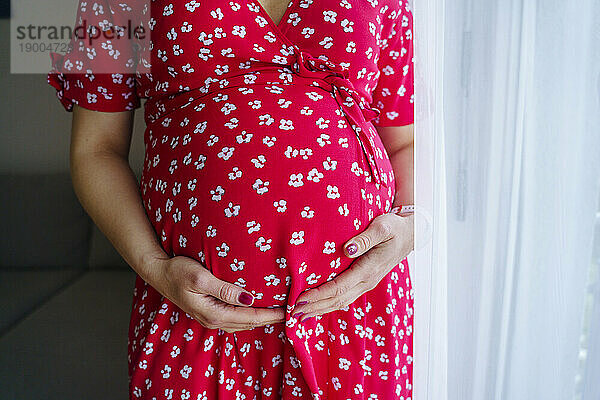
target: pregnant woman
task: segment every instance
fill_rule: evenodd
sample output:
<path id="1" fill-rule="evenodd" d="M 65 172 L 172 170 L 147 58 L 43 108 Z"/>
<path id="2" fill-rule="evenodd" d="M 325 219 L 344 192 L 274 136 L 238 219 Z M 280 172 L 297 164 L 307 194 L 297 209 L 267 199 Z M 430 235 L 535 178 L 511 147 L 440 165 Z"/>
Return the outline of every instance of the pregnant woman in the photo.
<path id="1" fill-rule="evenodd" d="M 406 0 L 350 0 L 328 1 L 298 0 L 153 0 L 146 4 L 106 0 L 81 0 L 76 23 L 98 27 L 93 41 L 75 38 L 67 55 L 52 53 L 53 69 L 47 77 L 67 111 L 74 111 L 71 150 L 71 169 L 75 189 L 86 210 L 137 274 L 132 304 L 128 346 L 130 399 L 410 399 L 412 391 L 412 335 L 413 303 L 407 256 L 413 246 L 412 217 L 395 213 L 398 206 L 412 203 L 412 134 L 413 112 L 412 13 Z M 133 110 L 140 106 L 144 98 L 145 156 L 139 184 L 128 165 Z M 130 20 L 138 20 L 145 15 L 150 41 L 138 46 L 113 35 Z M 96 72 L 90 65 L 110 67 Z"/>

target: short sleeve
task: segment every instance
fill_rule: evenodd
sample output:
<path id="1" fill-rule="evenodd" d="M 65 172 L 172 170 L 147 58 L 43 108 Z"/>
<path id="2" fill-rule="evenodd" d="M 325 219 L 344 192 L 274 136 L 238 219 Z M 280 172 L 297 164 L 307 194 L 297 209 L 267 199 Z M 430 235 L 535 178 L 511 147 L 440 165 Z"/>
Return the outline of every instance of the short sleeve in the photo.
<path id="1" fill-rule="evenodd" d="M 407 2 L 403 0 L 403 4 L 387 37 L 383 42 L 378 63 L 380 73 L 378 81 L 373 93 L 373 107 L 379 109 L 380 114 L 373 122 L 375 126 L 400 126 L 412 124 L 414 120 L 414 75 L 412 13 Z"/>
<path id="2" fill-rule="evenodd" d="M 132 110 L 140 106 L 140 102 L 136 89 L 135 71 L 137 55 L 131 37 L 129 32 L 124 32 L 134 10 L 123 1 L 107 0 L 80 0 L 78 5 L 76 23 L 73 29 L 74 34 L 70 42 L 69 49 L 66 54 L 50 53 L 52 67 L 47 76 L 47 82 L 55 88 L 57 97 L 66 111 L 73 111 L 73 104 L 95 111 L 114 112 Z"/>

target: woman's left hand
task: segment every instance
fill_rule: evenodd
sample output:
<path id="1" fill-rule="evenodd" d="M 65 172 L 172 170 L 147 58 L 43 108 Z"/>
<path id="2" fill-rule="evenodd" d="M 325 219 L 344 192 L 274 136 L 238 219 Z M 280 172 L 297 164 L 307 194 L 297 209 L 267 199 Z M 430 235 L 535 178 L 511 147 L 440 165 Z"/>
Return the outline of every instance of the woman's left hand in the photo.
<path id="1" fill-rule="evenodd" d="M 301 318 L 300 323 L 316 315 L 322 315 L 348 306 L 363 294 L 375 288 L 384 277 L 410 253 L 414 246 L 414 215 L 402 216 L 392 213 L 387 213 L 378 216 L 372 220 L 367 229 L 349 240 L 344 246 L 344 251 L 347 256 L 356 259 L 349 268 L 331 280 L 319 286 L 303 292 L 296 301 L 292 316 Z M 356 251 L 352 252 L 353 243 L 356 247 Z"/>

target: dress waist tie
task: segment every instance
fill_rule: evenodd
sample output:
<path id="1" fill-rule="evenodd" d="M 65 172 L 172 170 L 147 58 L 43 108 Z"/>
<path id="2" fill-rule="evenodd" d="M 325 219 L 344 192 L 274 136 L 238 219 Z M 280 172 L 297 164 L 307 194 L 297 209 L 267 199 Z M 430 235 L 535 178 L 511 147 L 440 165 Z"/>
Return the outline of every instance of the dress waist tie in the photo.
<path id="1" fill-rule="evenodd" d="M 301 76 L 318 79 L 315 84 L 333 94 L 341 108 L 349 120 L 368 162 L 371 174 L 376 183 L 388 187 L 388 181 L 384 176 L 385 172 L 378 161 L 376 149 L 378 149 L 374 141 L 374 136 L 378 134 L 373 125 L 368 123 L 380 114 L 379 110 L 370 106 L 365 99 L 354 87 L 352 83 L 348 78 L 349 74 L 348 69 L 327 61 L 314 57 L 307 52 L 300 50 L 297 54 L 295 61 L 291 66 L 293 72 Z"/>
<path id="2" fill-rule="evenodd" d="M 291 69 L 292 73 L 307 78 L 314 79 L 311 85 L 319 87 L 331 93 L 339 105 L 353 129 L 367 161 L 371 175 L 376 183 L 386 187 L 390 184 L 380 163 L 383 158 L 377 154 L 382 152 L 376 145 L 374 139 L 378 134 L 371 121 L 380 114 L 379 110 L 371 107 L 365 99 L 354 87 L 352 83 L 348 78 L 349 74 L 348 69 L 327 61 L 312 56 L 307 52 L 301 50 L 296 52 L 292 64 L 277 64 L 278 67 L 287 66 Z M 148 99 L 145 109 L 145 117 L 148 124 L 156 122 L 174 111 L 191 105 L 202 97 L 213 94 L 217 89 L 252 86 L 245 81 L 251 73 L 243 73 L 235 75 L 230 75 L 221 79 L 208 79 L 203 86 L 172 94 L 152 97 Z M 266 71 L 273 71 L 273 65 L 266 65 L 255 69 L 258 74 L 263 68 L 267 78 L 274 76 Z M 261 82 L 265 79 L 255 75 L 257 79 L 253 83 Z M 273 80 L 273 84 L 281 83 Z"/>

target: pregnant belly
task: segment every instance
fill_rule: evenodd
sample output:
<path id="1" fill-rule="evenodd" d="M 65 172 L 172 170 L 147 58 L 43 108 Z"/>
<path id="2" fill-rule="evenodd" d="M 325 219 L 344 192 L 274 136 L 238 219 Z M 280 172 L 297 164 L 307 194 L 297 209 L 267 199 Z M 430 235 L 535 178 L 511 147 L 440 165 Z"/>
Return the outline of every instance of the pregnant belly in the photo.
<path id="1" fill-rule="evenodd" d="M 251 88 L 229 88 L 198 98 L 185 107 L 177 108 L 149 126 L 145 132 L 146 158 L 140 186 L 147 214 L 165 250 L 172 255 L 183 255 L 196 259 L 217 277 L 243 287 L 254 294 L 256 307 L 281 306 L 293 301 L 303 290 L 320 285 L 349 267 L 353 259 L 344 256 L 342 246 L 347 240 L 366 228 L 370 220 L 390 208 L 394 193 L 393 186 L 380 188 L 365 178 L 369 168 L 357 137 L 336 100 L 324 89 L 301 85 L 255 85 Z M 384 167 L 392 170 L 387 157 Z"/>

